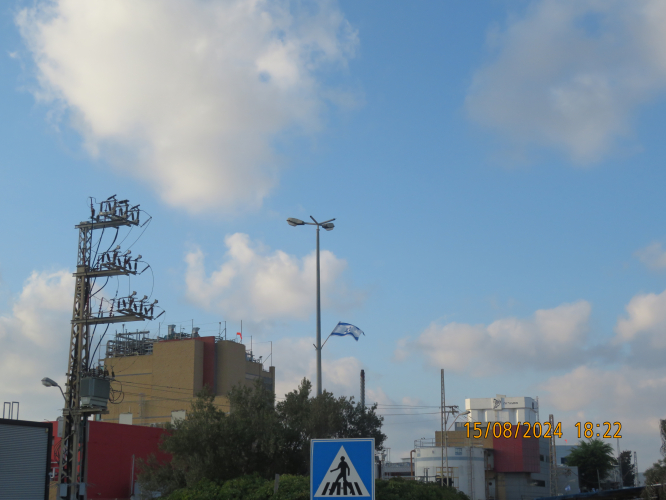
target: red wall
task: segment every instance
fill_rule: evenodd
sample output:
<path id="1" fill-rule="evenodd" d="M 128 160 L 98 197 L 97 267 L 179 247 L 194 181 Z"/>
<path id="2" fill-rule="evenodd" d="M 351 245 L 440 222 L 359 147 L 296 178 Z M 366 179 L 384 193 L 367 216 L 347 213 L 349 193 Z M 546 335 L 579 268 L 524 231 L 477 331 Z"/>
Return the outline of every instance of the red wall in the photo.
<path id="1" fill-rule="evenodd" d="M 517 438 L 513 438 L 516 434 L 516 425 L 512 426 L 512 437 L 508 438 L 502 437 L 499 438 L 493 437 L 494 459 L 495 472 L 540 472 L 539 453 L 539 440 L 535 438 L 523 438 L 523 426 L 519 429 Z"/>
<path id="2" fill-rule="evenodd" d="M 160 451 L 158 447 L 160 438 L 165 431 L 159 428 L 155 428 L 94 421 L 89 421 L 88 444 L 88 476 L 87 480 L 88 498 L 104 500 L 117 499 L 128 499 L 131 495 L 132 479 L 136 479 L 138 471 L 138 459 L 146 459 L 150 454 L 154 454 L 160 462 L 170 461 L 170 456 Z M 60 438 L 54 437 L 54 444 L 59 449 Z M 54 434 L 57 434 L 57 421 L 54 425 Z M 132 474 L 132 464 L 134 456 L 134 474 Z"/>
<path id="3" fill-rule="evenodd" d="M 194 339 L 196 340 L 204 342 L 203 365 L 203 386 L 208 385 L 212 392 L 215 393 L 215 385 L 216 379 L 215 375 L 216 371 L 216 357 L 215 336 L 210 336 L 208 337 L 201 337 Z"/>

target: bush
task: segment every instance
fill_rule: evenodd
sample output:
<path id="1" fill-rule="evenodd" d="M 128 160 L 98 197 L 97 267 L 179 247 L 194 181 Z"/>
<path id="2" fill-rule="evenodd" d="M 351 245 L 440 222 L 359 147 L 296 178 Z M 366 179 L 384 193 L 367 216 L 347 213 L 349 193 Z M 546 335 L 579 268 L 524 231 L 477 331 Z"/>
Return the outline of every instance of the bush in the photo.
<path id="1" fill-rule="evenodd" d="M 195 487 L 179 489 L 170 495 L 166 500 L 309 500 L 309 477 L 303 476 L 285 475 L 281 476 L 277 495 L 273 496 L 274 481 L 264 479 L 257 475 L 251 475 L 227 481 L 219 484 L 206 480 L 199 482 Z M 469 500 L 467 496 L 451 488 L 446 487 L 442 488 L 433 483 L 422 483 L 395 478 L 388 481 L 376 480 L 376 500 Z"/>
<path id="2" fill-rule="evenodd" d="M 309 500 L 309 477 L 285 475 L 280 477 L 280 482 L 277 496 L 273 496 L 274 480 L 266 480 L 255 474 L 226 481 L 221 485 L 204 479 L 194 487 L 180 489 L 169 495 L 168 500 L 266 500 L 270 499 L 277 500 Z"/>
<path id="3" fill-rule="evenodd" d="M 434 483 L 425 483 L 399 478 L 394 478 L 388 481 L 376 480 L 376 500 L 470 500 L 464 493 L 459 492 L 453 488 L 447 487 L 442 487 Z"/>

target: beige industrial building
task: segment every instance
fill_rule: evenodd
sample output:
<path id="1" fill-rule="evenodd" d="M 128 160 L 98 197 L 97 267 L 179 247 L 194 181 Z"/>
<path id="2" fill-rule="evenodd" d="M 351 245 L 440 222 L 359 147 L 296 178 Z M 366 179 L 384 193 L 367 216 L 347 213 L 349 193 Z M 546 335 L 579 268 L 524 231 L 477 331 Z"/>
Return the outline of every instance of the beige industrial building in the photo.
<path id="1" fill-rule="evenodd" d="M 236 386 L 252 387 L 258 379 L 271 391 L 275 391 L 275 367 L 265 368 L 262 362 L 247 351 L 244 344 L 215 337 L 200 337 L 196 327 L 191 334 L 175 331 L 175 326 L 170 325 L 168 335 L 162 338 L 150 339 L 147 332 L 117 333 L 116 338 L 108 342 L 104 366 L 115 375 L 116 382 L 112 384 L 111 403 L 108 407 L 108 413 L 100 417 L 104 421 L 138 425 L 160 425 L 185 417 L 198 393 L 206 386 L 215 395 L 214 404 L 225 412 L 229 411 L 228 393 Z"/>
<path id="2" fill-rule="evenodd" d="M 498 395 L 494 398 L 466 399 L 465 404 L 467 418 L 467 422 L 453 421 L 453 430 L 446 430 L 444 444 L 441 431 L 435 431 L 435 439 L 423 439 L 415 441 L 414 450 L 413 474 L 421 480 L 437 481 L 443 475 L 451 481 L 452 486 L 466 494 L 473 500 L 527 500 L 550 496 L 550 481 L 552 472 L 557 479 L 556 494 L 579 492 L 576 468 L 551 463 L 550 448 L 551 440 L 540 437 L 527 437 L 523 426 L 518 430 L 518 424 L 539 422 L 538 401 L 528 397 L 508 397 L 504 395 Z M 494 433 L 496 424 L 502 430 L 505 424 L 511 424 L 510 438 L 502 432 Z M 481 429 L 474 432 L 474 423 Z"/>

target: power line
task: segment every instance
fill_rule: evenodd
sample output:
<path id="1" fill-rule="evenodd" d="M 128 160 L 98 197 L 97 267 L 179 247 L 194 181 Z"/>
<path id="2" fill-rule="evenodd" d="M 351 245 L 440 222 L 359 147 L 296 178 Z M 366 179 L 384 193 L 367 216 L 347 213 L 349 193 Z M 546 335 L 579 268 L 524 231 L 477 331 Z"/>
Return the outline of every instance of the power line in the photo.
<path id="1" fill-rule="evenodd" d="M 387 414 L 383 414 L 379 413 L 378 415 L 385 416 L 410 416 L 415 415 L 413 416 L 421 415 L 440 414 L 440 412 L 424 412 L 422 413 L 403 413 Z"/>

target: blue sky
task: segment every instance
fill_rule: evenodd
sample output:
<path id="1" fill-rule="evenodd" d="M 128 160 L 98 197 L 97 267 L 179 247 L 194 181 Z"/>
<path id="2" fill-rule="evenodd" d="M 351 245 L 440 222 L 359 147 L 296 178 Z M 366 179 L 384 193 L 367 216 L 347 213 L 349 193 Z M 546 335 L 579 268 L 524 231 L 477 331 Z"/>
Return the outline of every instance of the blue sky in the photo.
<path id="1" fill-rule="evenodd" d="M 447 402 L 463 407 L 465 397 L 540 396 L 542 417 L 554 413 L 572 444 L 577 421 L 622 421 L 622 448 L 637 451 L 641 470 L 659 457 L 658 418 L 664 418 L 666 298 L 663 168 L 666 71 L 663 28 L 666 10 L 659 1 L 557 2 L 491 1 L 480 5 L 422 2 L 416 7 L 399 2 L 212 2 L 62 0 L 6 3 L 0 13 L 0 205 L 4 238 L 0 242 L 0 397 L 19 401 L 25 418 L 56 418 L 60 397 L 38 384 L 42 376 L 64 379 L 77 237 L 73 225 L 88 216 L 88 196 L 100 199 L 116 194 L 140 204 L 154 219 L 135 247 L 154 268 L 154 296 L 167 311 L 164 323 L 197 324 L 212 334 L 224 320 L 233 334 L 243 320 L 245 338 L 273 343 L 279 393 L 314 375 L 314 229 L 288 227 L 286 217 L 336 219 L 336 230 L 322 234 L 323 332 L 329 331 L 342 319 L 366 331 L 360 342 L 336 337 L 324 347 L 324 386 L 338 394 L 358 396 L 358 371 L 366 369 L 369 399 L 381 403 L 393 459 L 406 455 L 414 439 L 432 436 L 439 419 L 416 405 L 439 405 L 439 369 L 447 370 Z M 153 284 L 148 274 L 133 284 L 146 294 Z M 268 344 L 256 344 L 257 354 L 268 355 Z"/>

